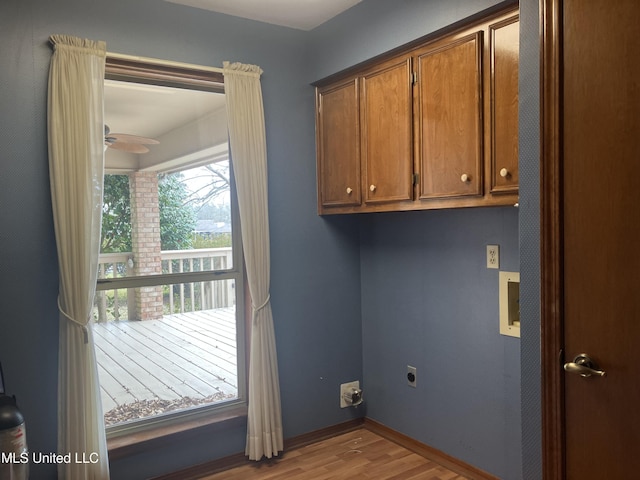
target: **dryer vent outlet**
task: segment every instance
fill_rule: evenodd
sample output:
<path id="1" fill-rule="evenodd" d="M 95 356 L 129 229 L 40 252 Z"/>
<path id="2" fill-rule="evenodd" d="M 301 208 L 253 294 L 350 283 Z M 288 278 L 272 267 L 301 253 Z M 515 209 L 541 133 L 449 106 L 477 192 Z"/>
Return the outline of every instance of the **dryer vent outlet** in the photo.
<path id="1" fill-rule="evenodd" d="M 340 389 L 340 407 L 343 408 L 351 407 L 351 406 L 355 407 L 361 404 L 363 400 L 363 394 L 360 388 L 359 380 L 347 383 L 341 384 Z"/>

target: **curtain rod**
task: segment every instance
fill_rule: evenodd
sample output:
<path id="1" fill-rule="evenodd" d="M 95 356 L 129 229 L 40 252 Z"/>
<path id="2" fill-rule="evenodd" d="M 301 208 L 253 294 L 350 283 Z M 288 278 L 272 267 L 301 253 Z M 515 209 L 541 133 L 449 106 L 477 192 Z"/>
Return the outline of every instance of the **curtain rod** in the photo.
<path id="1" fill-rule="evenodd" d="M 223 69 L 222 68 L 206 66 L 201 65 L 170 61 L 166 60 L 147 57 L 135 56 L 110 52 L 106 52 L 106 57 L 126 61 L 135 61 L 171 67 L 175 67 L 196 70 L 223 73 Z"/>

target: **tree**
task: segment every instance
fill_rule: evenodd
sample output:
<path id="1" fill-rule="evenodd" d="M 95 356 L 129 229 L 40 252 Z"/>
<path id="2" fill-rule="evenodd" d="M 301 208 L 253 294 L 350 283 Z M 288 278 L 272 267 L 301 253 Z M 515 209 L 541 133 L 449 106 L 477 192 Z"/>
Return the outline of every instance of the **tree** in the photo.
<path id="1" fill-rule="evenodd" d="M 197 215 L 198 220 L 212 220 L 217 222 L 221 222 L 230 223 L 231 215 L 231 208 L 229 204 L 219 204 L 207 203 L 198 208 Z"/>
<path id="2" fill-rule="evenodd" d="M 204 184 L 195 191 L 190 194 L 188 202 L 193 204 L 198 210 L 219 196 L 228 193 L 230 188 L 230 173 L 228 161 L 221 161 L 200 167 L 197 171 L 198 175 L 194 178 L 204 179 Z"/>
<path id="3" fill-rule="evenodd" d="M 160 226 L 161 240 L 161 250 L 173 250 L 190 249 L 192 246 L 192 234 L 195 229 L 196 223 L 196 214 L 192 206 L 187 204 L 189 195 L 185 183 L 181 181 L 182 175 L 178 173 L 159 176 L 159 183 Z"/>
<path id="4" fill-rule="evenodd" d="M 188 192 L 186 186 L 181 180 L 181 173 L 161 175 L 158 184 L 160 218 L 161 250 L 191 249 L 192 235 L 196 222 L 196 214 L 192 206 L 188 202 Z M 104 188 L 101 245 L 101 253 L 130 252 L 132 248 L 131 235 L 131 206 L 130 201 L 129 178 L 125 175 L 105 175 Z"/>
<path id="5" fill-rule="evenodd" d="M 131 214 L 130 201 L 129 178 L 125 175 L 105 175 L 104 179 L 101 248 L 102 253 L 131 252 Z"/>

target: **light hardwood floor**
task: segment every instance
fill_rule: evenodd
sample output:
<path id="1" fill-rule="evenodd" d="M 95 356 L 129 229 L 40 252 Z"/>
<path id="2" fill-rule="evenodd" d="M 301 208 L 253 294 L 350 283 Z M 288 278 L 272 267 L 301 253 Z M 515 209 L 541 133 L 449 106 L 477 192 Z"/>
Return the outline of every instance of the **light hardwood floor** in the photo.
<path id="1" fill-rule="evenodd" d="M 378 479 L 409 480 L 467 480 L 467 478 L 449 470 L 382 437 L 363 428 L 287 452 L 279 458 L 246 465 L 204 477 L 200 480 L 258 480 L 275 479 L 298 480 Z"/>

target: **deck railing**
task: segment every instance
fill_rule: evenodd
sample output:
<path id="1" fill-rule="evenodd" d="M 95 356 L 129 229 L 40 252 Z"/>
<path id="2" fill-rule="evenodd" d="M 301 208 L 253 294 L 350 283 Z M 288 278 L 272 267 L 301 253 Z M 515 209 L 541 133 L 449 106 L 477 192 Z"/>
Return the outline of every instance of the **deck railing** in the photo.
<path id="1" fill-rule="evenodd" d="M 206 309 L 230 307 L 235 305 L 234 285 L 232 280 L 212 280 L 202 282 L 182 283 L 166 286 L 164 307 L 167 314 L 191 312 Z M 177 273 L 225 270 L 232 267 L 232 251 L 231 247 L 189 250 L 170 250 L 161 252 L 162 273 Z M 121 319 L 124 313 L 130 320 L 135 309 L 135 289 L 127 289 L 124 295 L 116 289 L 108 292 L 98 292 L 96 296 L 95 321 L 102 322 Z M 135 258 L 131 252 L 100 254 L 99 260 L 98 278 L 119 278 L 133 275 Z M 121 310 L 127 310 L 126 314 Z"/>

